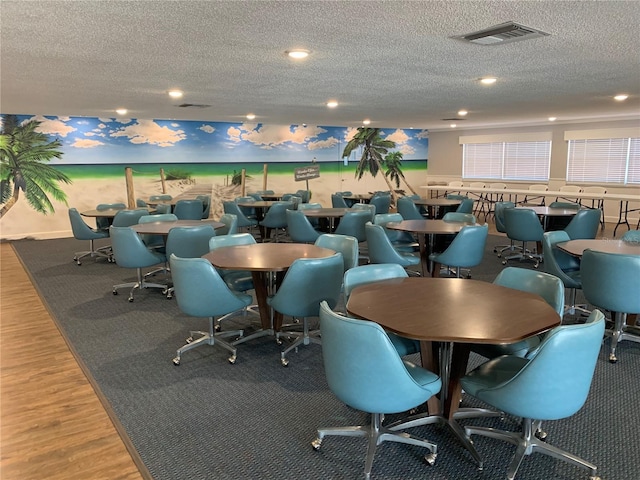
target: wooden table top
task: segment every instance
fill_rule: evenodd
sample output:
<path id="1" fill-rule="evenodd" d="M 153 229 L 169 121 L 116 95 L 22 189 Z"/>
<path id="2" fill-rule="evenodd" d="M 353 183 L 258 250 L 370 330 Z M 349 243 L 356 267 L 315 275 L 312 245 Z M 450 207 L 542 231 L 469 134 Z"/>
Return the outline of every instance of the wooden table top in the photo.
<path id="1" fill-rule="evenodd" d="M 179 227 L 192 227 L 206 225 L 210 225 L 215 229 L 221 228 L 225 226 L 225 224 L 221 222 L 210 220 L 179 220 L 175 221 L 163 221 L 135 224 L 130 227 L 139 234 L 144 234 L 167 235 L 172 228 Z"/>
<path id="2" fill-rule="evenodd" d="M 300 258 L 325 258 L 335 254 L 335 250 L 314 246 L 316 245 L 293 243 L 256 243 L 258 244 L 231 246 L 220 248 L 206 254 L 202 258 L 209 260 L 215 267 L 226 269 L 234 269 L 256 271 L 283 271 L 289 268 L 294 261 Z"/>
<path id="3" fill-rule="evenodd" d="M 272 206 L 273 204 L 277 203 L 277 201 L 273 201 L 269 200 L 269 201 L 264 200 L 262 201 L 256 201 L 252 202 L 242 201 L 237 203 L 237 205 L 243 207 L 263 208 L 268 208 Z"/>
<path id="4" fill-rule="evenodd" d="M 541 333 L 560 324 L 560 318 L 554 309 L 540 296 L 500 286 L 487 282 L 465 279 L 437 278 L 418 278 L 414 277 L 384 281 L 358 287 L 352 291 L 346 308 L 350 315 L 376 322 L 389 330 L 410 338 L 425 341 L 502 344 L 513 343 L 533 335 Z"/>
<path id="5" fill-rule="evenodd" d="M 459 205 L 462 201 L 457 199 L 452 199 L 433 197 L 435 198 L 428 198 L 414 199 L 413 201 L 416 205 L 439 206 L 455 206 Z"/>
<path id="6" fill-rule="evenodd" d="M 589 249 L 595 250 L 600 252 L 640 256 L 640 242 L 633 242 L 611 239 L 578 239 L 556 244 L 556 247 L 574 256 L 582 256 L 584 250 Z"/>
<path id="7" fill-rule="evenodd" d="M 533 210 L 537 215 L 542 216 L 574 216 L 580 210 L 576 209 L 558 208 L 553 208 L 546 206 L 518 206 L 514 208 L 521 209 L 526 209 Z"/>
<path id="8" fill-rule="evenodd" d="M 404 220 L 401 222 L 390 222 L 385 225 L 386 228 L 396 230 L 425 234 L 453 234 L 457 233 L 465 226 L 475 224 L 463 222 L 445 222 L 444 220 L 432 219 L 427 219 L 423 220 Z"/>
<path id="9" fill-rule="evenodd" d="M 352 210 L 347 208 L 322 208 L 318 209 L 305 209 L 301 210 L 305 216 L 312 217 L 340 217 L 344 216 L 347 212 Z"/>

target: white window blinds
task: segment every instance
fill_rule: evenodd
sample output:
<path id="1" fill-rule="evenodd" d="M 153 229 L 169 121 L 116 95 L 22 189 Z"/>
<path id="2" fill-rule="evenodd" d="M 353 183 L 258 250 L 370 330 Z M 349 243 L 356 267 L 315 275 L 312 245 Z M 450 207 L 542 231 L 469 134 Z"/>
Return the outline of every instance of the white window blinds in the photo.
<path id="1" fill-rule="evenodd" d="M 548 181 L 550 160 L 551 140 L 543 141 L 521 141 L 474 143 L 463 143 L 463 178 L 514 180 L 523 180 Z"/>
<path id="2" fill-rule="evenodd" d="M 640 138 L 593 138 L 589 139 L 569 139 L 567 170 L 567 182 L 599 183 L 640 184 Z"/>

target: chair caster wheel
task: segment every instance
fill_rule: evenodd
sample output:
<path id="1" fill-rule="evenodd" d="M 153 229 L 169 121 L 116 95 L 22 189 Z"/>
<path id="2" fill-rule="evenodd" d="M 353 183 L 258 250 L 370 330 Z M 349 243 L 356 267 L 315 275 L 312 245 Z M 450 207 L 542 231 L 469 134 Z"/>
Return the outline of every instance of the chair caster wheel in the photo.
<path id="1" fill-rule="evenodd" d="M 281 361 L 282 366 L 284 367 L 288 367 L 289 361 L 284 358 L 282 358 Z"/>
<path id="2" fill-rule="evenodd" d="M 112 293 L 114 295 L 118 295 L 118 292 L 115 290 L 113 290 Z"/>
<path id="3" fill-rule="evenodd" d="M 616 355 L 614 354 L 610 354 L 609 357 L 609 362 L 613 364 L 617 363 L 618 360 Z"/>
<path id="4" fill-rule="evenodd" d="M 276 337 L 276 344 L 278 345 L 282 345 L 283 343 L 282 339 L 278 337 L 277 339 Z"/>
<path id="5" fill-rule="evenodd" d="M 433 466 L 434 466 L 436 461 L 437 455 L 436 453 L 430 453 L 425 455 L 424 459 L 428 465 Z"/>
<path id="6" fill-rule="evenodd" d="M 193 337 L 189 337 L 187 338 L 186 339 L 186 343 L 190 344 L 191 343 L 193 342 Z"/>
<path id="7" fill-rule="evenodd" d="M 175 357 L 172 361 L 175 366 L 179 366 L 180 364 L 180 359 L 179 357 Z"/>
<path id="8" fill-rule="evenodd" d="M 231 364 L 235 364 L 236 363 L 236 359 L 237 359 L 236 355 L 233 355 L 228 358 L 228 362 Z"/>
<path id="9" fill-rule="evenodd" d="M 535 433 L 535 437 L 539 439 L 541 441 L 546 442 L 546 441 L 548 434 L 548 433 L 542 430 L 537 430 Z"/>
<path id="10" fill-rule="evenodd" d="M 219 332 L 221 330 L 221 326 L 218 324 L 214 326 L 214 331 Z"/>
<path id="11" fill-rule="evenodd" d="M 128 300 L 128 302 L 132 303 L 134 300 L 134 298 L 133 297 L 129 297 Z"/>
<path id="12" fill-rule="evenodd" d="M 319 438 L 317 438 L 311 442 L 311 444 L 312 448 L 316 451 L 319 451 L 321 446 L 322 440 Z"/>
<path id="13" fill-rule="evenodd" d="M 506 265 L 507 263 L 506 259 L 505 261 L 504 259 L 502 262 L 502 265 Z"/>

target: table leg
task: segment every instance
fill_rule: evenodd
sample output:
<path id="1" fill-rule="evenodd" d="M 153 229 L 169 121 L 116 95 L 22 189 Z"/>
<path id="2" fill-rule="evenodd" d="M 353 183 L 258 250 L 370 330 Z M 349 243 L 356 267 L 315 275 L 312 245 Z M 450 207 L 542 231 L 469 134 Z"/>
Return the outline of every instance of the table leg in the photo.
<path id="1" fill-rule="evenodd" d="M 420 233 L 416 236 L 418 237 L 420 260 L 421 258 L 421 272 L 423 277 L 427 277 L 429 273 L 429 267 L 428 263 L 429 263 L 428 257 L 429 253 L 427 247 L 426 234 L 420 234 Z"/>
<path id="2" fill-rule="evenodd" d="M 273 335 L 274 331 L 271 322 L 271 310 L 267 302 L 268 292 L 268 288 L 270 272 L 252 271 L 252 276 L 254 287 L 261 323 L 261 328 L 250 335 L 242 337 L 234 342 L 233 343 L 234 346 L 253 339 L 269 335 Z"/>

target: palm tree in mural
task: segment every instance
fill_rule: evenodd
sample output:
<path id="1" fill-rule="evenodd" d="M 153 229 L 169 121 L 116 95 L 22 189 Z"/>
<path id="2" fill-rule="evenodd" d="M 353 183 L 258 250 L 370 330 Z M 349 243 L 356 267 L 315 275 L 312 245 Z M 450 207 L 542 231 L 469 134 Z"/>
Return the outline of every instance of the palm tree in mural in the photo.
<path id="1" fill-rule="evenodd" d="M 400 187 L 400 180 L 402 180 L 413 194 L 417 196 L 417 193 L 405 178 L 401 168 L 401 163 L 403 156 L 402 152 L 398 151 L 394 151 L 387 154 L 384 159 L 383 165 L 386 169 L 385 176 L 395 183 L 397 189 Z"/>
<path id="2" fill-rule="evenodd" d="M 33 209 L 46 215 L 55 211 L 52 203 L 48 195 L 57 201 L 66 203 L 66 195 L 59 185 L 59 181 L 70 185 L 71 181 L 66 175 L 46 163 L 55 158 L 61 158 L 62 154 L 60 150 L 61 142 L 57 139 L 51 142 L 47 135 L 37 131 L 40 121 L 33 120 L 19 125 L 16 115 L 6 115 L 0 133 L 0 205 L 0 217 L 1 219 L 18 200 L 22 190 L 27 201 Z"/>
<path id="3" fill-rule="evenodd" d="M 364 173 L 369 172 L 374 178 L 384 165 L 384 156 L 388 154 L 389 149 L 395 148 L 396 144 L 390 140 L 386 140 L 381 137 L 379 128 L 373 128 L 359 127 L 357 132 L 344 148 L 342 156 L 344 158 L 349 157 L 353 151 L 362 146 L 362 155 L 355 172 L 355 176 L 360 180 Z M 397 195 L 388 177 L 384 175 L 385 181 L 394 200 L 394 204 L 397 204 Z"/>

